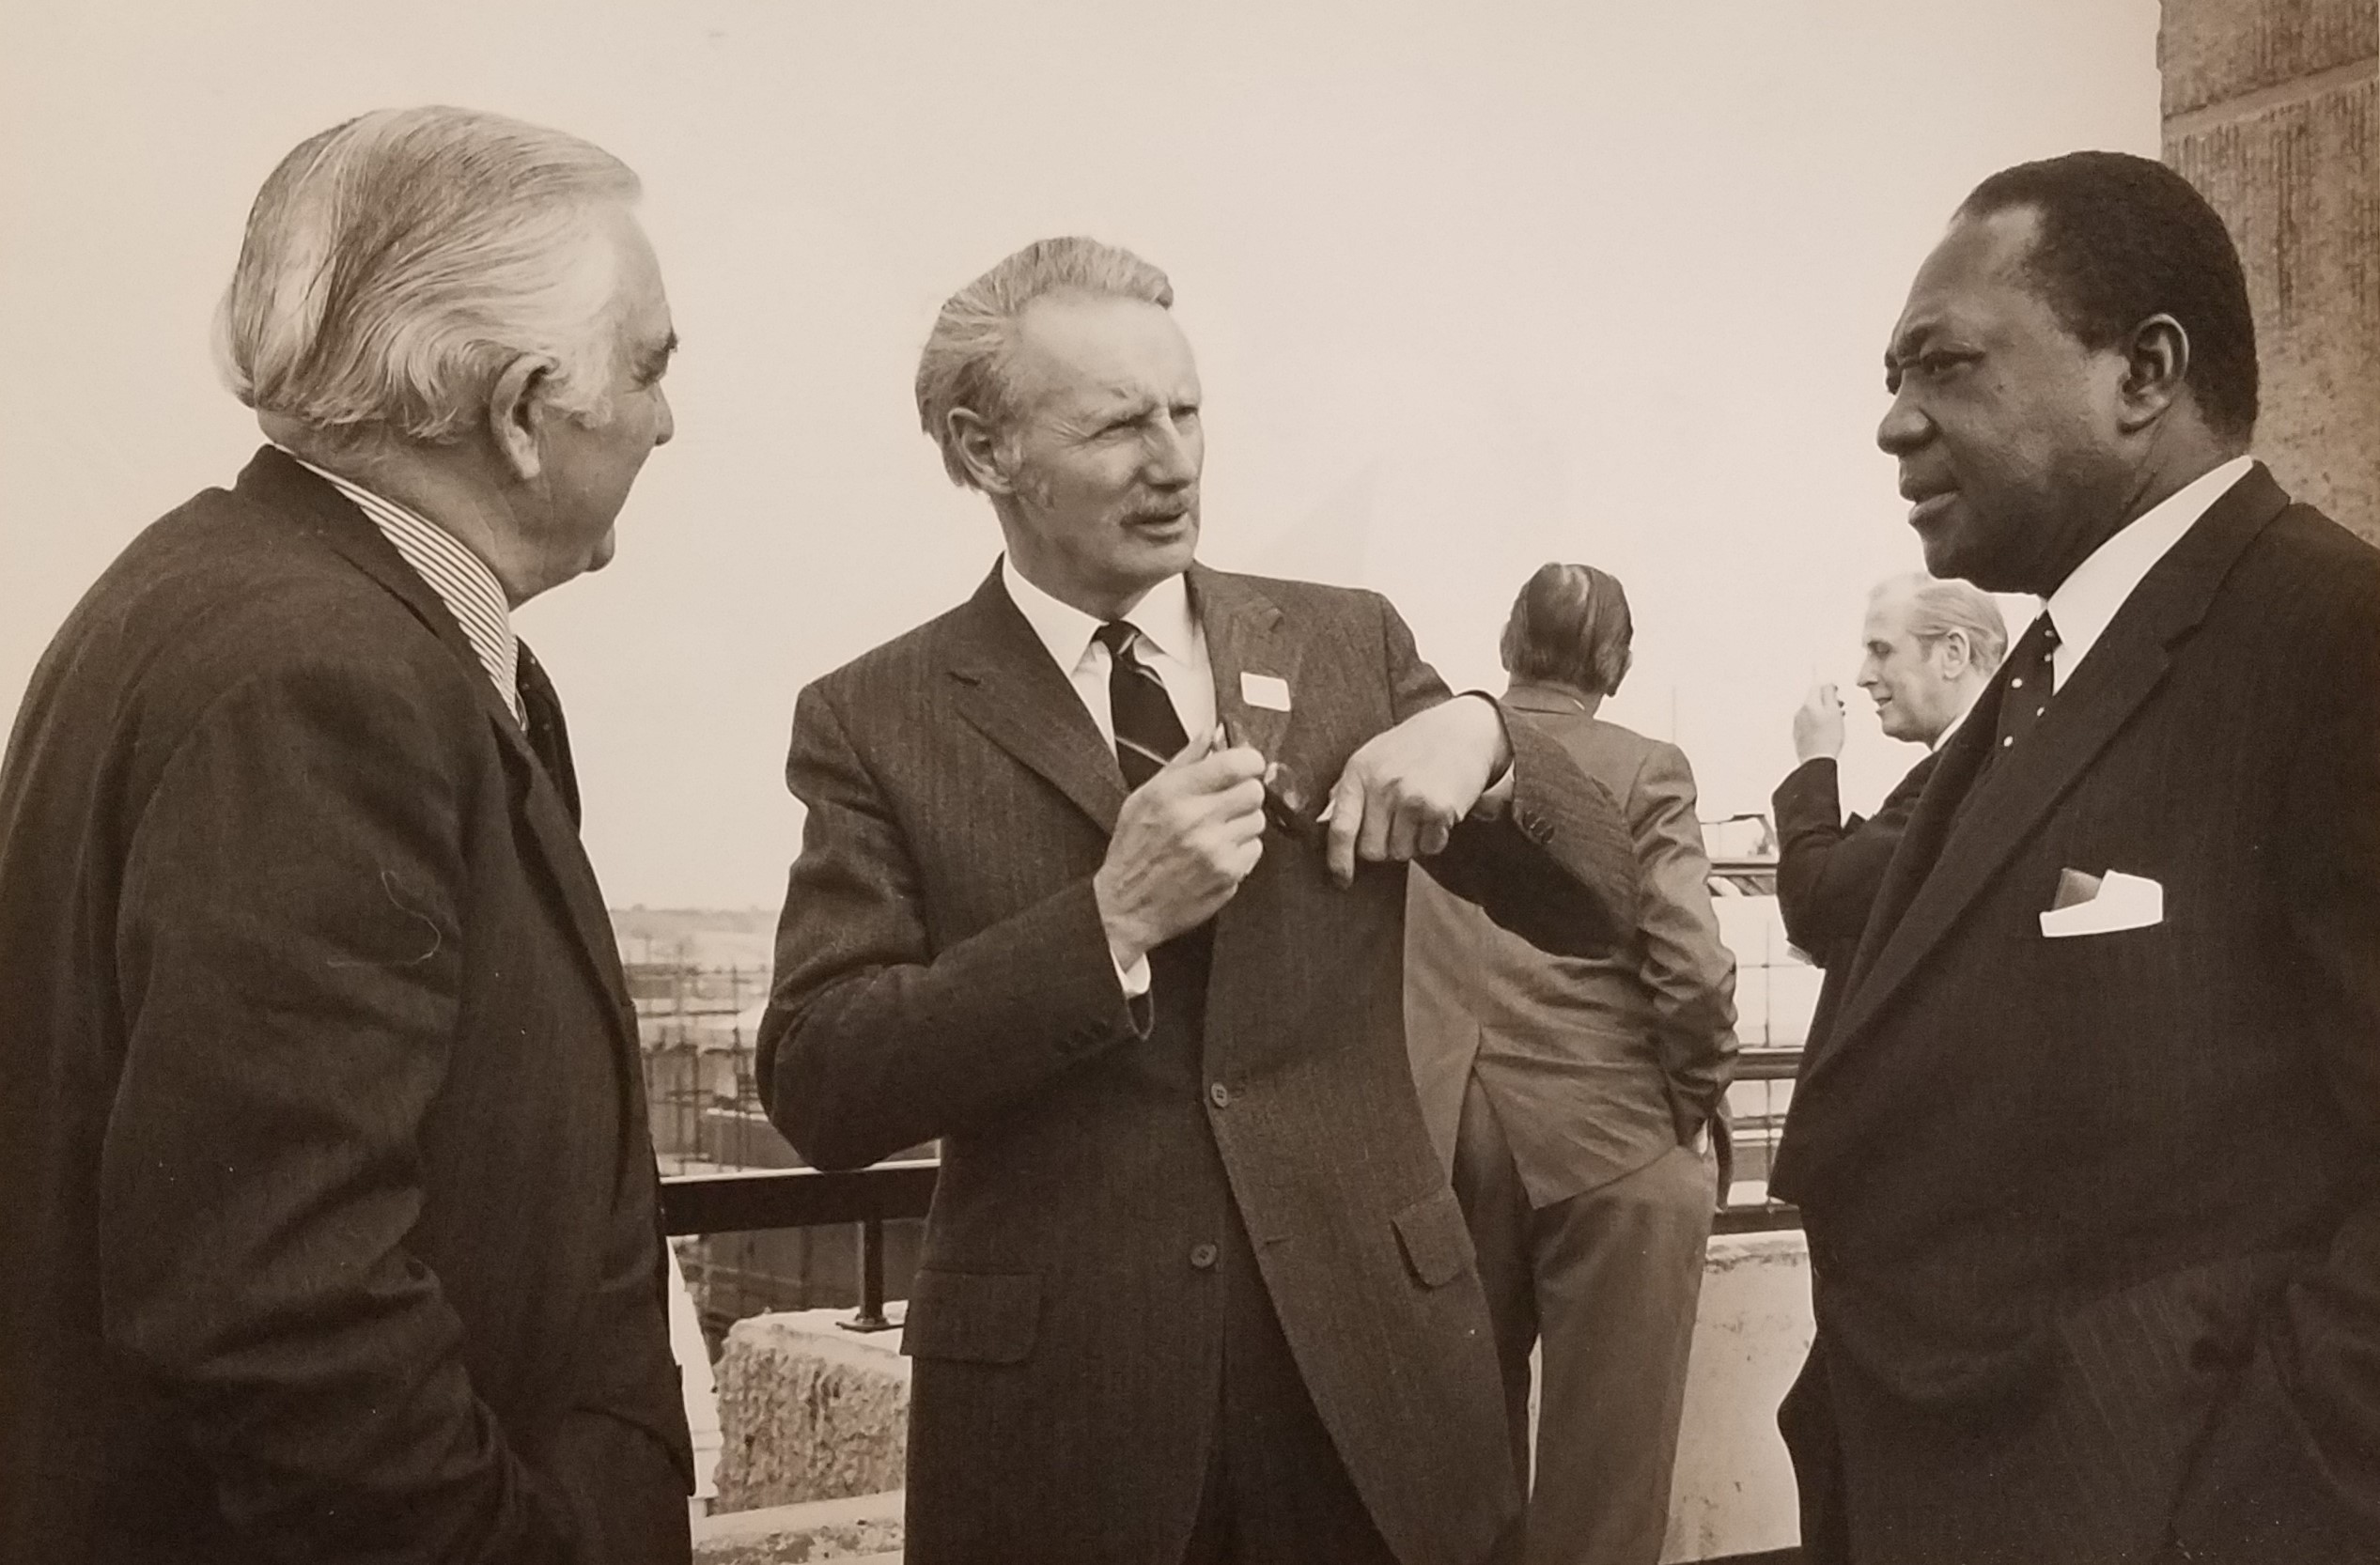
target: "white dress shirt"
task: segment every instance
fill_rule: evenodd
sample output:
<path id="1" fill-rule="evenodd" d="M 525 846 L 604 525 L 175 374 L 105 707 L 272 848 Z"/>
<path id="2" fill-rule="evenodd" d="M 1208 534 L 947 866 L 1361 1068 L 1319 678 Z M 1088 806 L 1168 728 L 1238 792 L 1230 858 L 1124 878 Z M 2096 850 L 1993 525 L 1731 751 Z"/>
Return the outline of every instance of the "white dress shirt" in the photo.
<path id="1" fill-rule="evenodd" d="M 1140 634 L 1135 649 L 1143 662 L 1159 674 L 1185 734 L 1194 741 L 1214 730 L 1217 721 L 1217 700 L 1206 636 L 1189 602 L 1185 577 L 1177 574 L 1155 585 L 1126 616 Z M 1025 579 L 1004 554 L 1001 577 L 1009 596 L 1063 674 L 1112 750 L 1115 741 L 1110 689 L 1112 660 L 1105 645 L 1094 639 L 1103 621 L 1052 597 Z M 1132 999 L 1147 993 L 1152 976 L 1145 953 L 1127 966 L 1111 954 L 1125 994 Z"/>
<path id="2" fill-rule="evenodd" d="M 299 463 L 324 479 L 360 508 L 452 614 L 516 722 L 526 723 L 517 688 L 518 642 L 502 586 L 487 565 L 450 533 L 411 510 L 290 453 Z"/>
<path id="3" fill-rule="evenodd" d="M 2253 458 L 2243 455 L 2219 465 L 2182 488 L 2102 543 L 2051 595 L 2045 605 L 2060 639 L 2051 653 L 2053 691 L 2065 685 L 2141 581 L 2200 519 L 2253 467 Z"/>

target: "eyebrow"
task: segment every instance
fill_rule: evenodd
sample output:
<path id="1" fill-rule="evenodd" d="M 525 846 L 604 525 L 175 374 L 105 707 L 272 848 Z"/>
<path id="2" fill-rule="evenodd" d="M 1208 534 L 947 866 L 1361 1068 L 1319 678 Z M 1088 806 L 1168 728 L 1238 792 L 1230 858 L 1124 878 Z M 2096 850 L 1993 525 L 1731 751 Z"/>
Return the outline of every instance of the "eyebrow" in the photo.
<path id="1" fill-rule="evenodd" d="M 656 374 L 666 367 L 679 348 L 680 340 L 674 329 L 663 341 L 640 354 L 637 362 L 640 370 Z"/>

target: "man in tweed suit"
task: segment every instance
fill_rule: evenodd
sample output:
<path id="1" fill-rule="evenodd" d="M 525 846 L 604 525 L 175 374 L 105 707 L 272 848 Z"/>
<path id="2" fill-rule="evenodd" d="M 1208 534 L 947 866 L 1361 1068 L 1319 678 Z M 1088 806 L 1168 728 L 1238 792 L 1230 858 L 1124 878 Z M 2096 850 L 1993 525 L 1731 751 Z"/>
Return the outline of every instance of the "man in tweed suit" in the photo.
<path id="1" fill-rule="evenodd" d="M 1231 575 L 1194 565 L 1202 447 L 1197 375 L 1162 273 L 1122 250 L 1067 239 L 1029 246 L 955 296 L 942 309 L 918 372 L 919 411 L 952 476 L 991 499 L 1007 552 L 972 599 L 802 691 L 787 775 L 809 812 L 778 937 L 776 984 L 761 1037 L 763 1089 L 773 1119 L 815 1163 L 850 1167 L 939 1137 L 943 1165 L 904 1343 L 914 1358 L 907 1553 L 910 1560 L 1464 1562 L 1482 1558 L 1517 1511 L 1492 1344 L 1463 1219 L 1425 1134 L 1406 1069 L 1399 1009 L 1405 861 L 1424 855 L 1542 939 L 1611 940 L 1631 866 L 1625 829 L 1559 750 L 1479 696 L 1450 700 L 1394 612 L 1374 594 Z"/>
<path id="2" fill-rule="evenodd" d="M 1806 1216 L 1818 1337 L 1781 1418 L 1804 1493 L 1804 1551 L 1812 1561 L 1924 1565 L 2095 1565 L 2154 1560 L 2327 1565 L 2380 1558 L 2380 554 L 2286 493 L 2248 454 L 2258 405 L 2254 331 L 2239 262 L 2218 217 L 2179 175 L 2145 158 L 2085 152 L 1995 174 L 1971 194 L 1919 272 L 1885 359 L 1893 402 L 1880 428 L 1933 571 L 2046 601 L 1941 758 L 1890 864 L 1838 1009 L 1809 1046 L 1772 1181 Z"/>

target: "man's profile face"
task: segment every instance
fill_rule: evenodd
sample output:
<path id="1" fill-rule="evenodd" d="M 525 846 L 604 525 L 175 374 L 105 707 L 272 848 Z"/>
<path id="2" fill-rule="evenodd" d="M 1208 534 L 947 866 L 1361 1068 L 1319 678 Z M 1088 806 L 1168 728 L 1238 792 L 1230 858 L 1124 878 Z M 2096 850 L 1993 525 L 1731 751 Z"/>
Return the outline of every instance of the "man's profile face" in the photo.
<path id="1" fill-rule="evenodd" d="M 1910 633 L 1908 627 L 1910 597 L 1905 590 L 1873 597 L 1862 629 L 1863 656 L 1856 682 L 1875 703 L 1880 726 L 1890 738 L 1931 744 L 1956 717 L 1959 695 L 1947 666 L 1952 652 L 1946 639 L 1924 643 Z"/>
<path id="2" fill-rule="evenodd" d="M 1019 316 L 1011 364 L 1019 411 L 1002 438 L 1003 462 L 1013 489 L 1003 520 L 1009 552 L 1020 574 L 1051 596 L 1102 618 L 1122 614 L 1155 584 L 1186 569 L 1194 555 L 1200 526 L 1198 482 L 1204 457 L 1199 380 L 1189 345 L 1166 309 L 1142 301 L 1070 294 L 1037 299 Z"/>
<path id="3" fill-rule="evenodd" d="M 2111 531 L 2123 516 L 2127 473 L 2115 417 L 2127 360 L 2118 349 L 2090 350 L 2065 329 L 2022 270 L 2040 220 L 2030 208 L 1958 219 L 1918 272 L 1887 353 L 1887 386 L 1895 398 L 1877 432 L 1878 444 L 1899 461 L 1899 480 L 1930 571 L 1939 578 L 1963 578 L 1988 590 L 2048 594 Z"/>
<path id="4" fill-rule="evenodd" d="M 559 414 L 547 420 L 542 477 L 546 503 L 532 530 L 548 581 L 557 582 L 608 564 L 615 550 L 614 522 L 648 455 L 675 434 L 672 411 L 661 382 L 677 342 L 657 259 L 639 225 L 624 208 L 608 220 L 602 241 L 615 246 L 617 275 L 612 309 L 618 335 L 608 371 L 609 414 L 597 423 Z"/>

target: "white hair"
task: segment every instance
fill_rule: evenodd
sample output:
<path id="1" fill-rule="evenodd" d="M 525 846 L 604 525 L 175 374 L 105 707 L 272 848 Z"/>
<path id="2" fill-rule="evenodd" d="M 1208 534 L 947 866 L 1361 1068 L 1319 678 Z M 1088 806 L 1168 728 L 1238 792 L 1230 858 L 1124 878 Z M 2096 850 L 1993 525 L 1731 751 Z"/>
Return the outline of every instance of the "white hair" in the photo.
<path id="1" fill-rule="evenodd" d="M 240 258 L 216 318 L 216 356 L 231 391 L 260 414 L 283 417 L 334 441 L 384 435 L 429 444 L 458 440 L 503 367 L 522 355 L 543 355 L 556 364 L 545 394 L 562 411 L 593 423 L 604 419 L 616 352 L 617 246 L 599 240 L 601 218 L 639 195 L 637 176 L 614 156 L 579 138 L 490 114 L 439 106 L 371 112 L 312 137 L 288 153 L 265 182 L 250 213 Z"/>
<path id="2" fill-rule="evenodd" d="M 2005 657 L 2010 641 L 2003 614 L 1992 597 L 1965 581 L 1937 579 L 1922 571 L 1887 578 L 1872 591 L 1872 598 L 1906 594 L 1908 606 L 1904 628 L 1920 643 L 1937 642 L 1955 629 L 1966 636 L 1972 663 L 1984 676 L 1995 673 Z"/>
<path id="3" fill-rule="evenodd" d="M 1068 237 L 1038 240 L 1015 253 L 952 296 L 942 306 L 922 351 L 914 386 L 922 427 L 939 445 L 946 471 L 954 483 L 968 488 L 975 483 L 963 460 L 948 417 L 955 409 L 968 408 L 997 430 L 1004 430 L 1017 411 L 1009 362 L 1016 318 L 1037 298 L 1063 293 L 1134 299 L 1170 309 L 1174 295 L 1165 273 L 1128 251 L 1085 238 Z"/>

